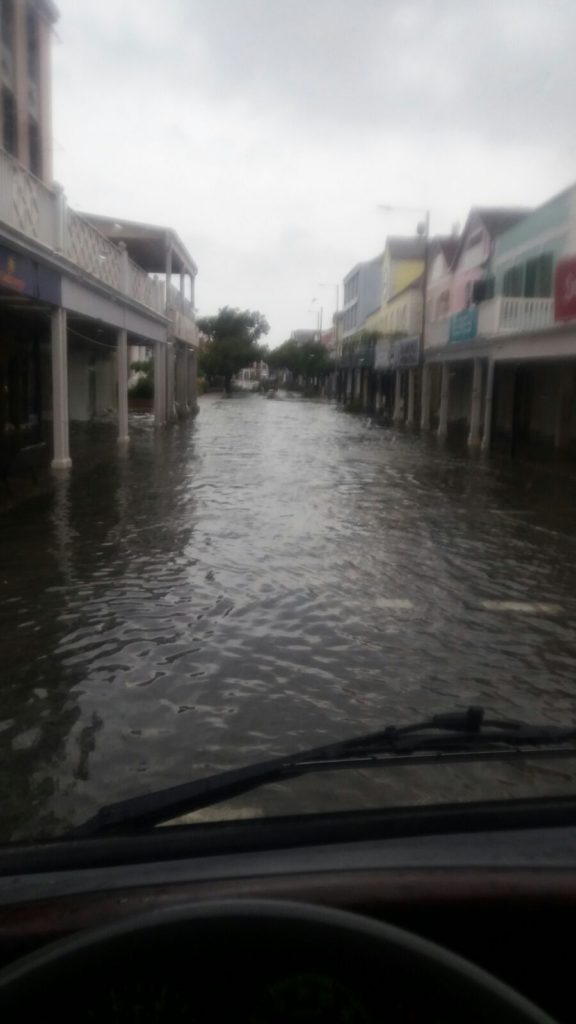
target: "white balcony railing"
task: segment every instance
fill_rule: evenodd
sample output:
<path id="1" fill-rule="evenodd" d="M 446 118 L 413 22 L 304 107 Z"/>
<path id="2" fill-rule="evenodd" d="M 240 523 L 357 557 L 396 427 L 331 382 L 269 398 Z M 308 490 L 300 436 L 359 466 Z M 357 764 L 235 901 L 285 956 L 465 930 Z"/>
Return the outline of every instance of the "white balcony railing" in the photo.
<path id="1" fill-rule="evenodd" d="M 499 296 L 495 298 L 482 303 L 478 307 L 478 336 L 488 336 L 504 333 L 513 333 L 521 331 L 534 331 L 554 325 L 554 300 L 550 298 L 518 298 Z"/>
<path id="2" fill-rule="evenodd" d="M 0 222 L 51 251 L 63 255 L 72 263 L 104 285 L 152 311 L 164 315 L 166 310 L 163 284 L 151 277 L 128 258 L 121 248 L 104 237 L 90 224 L 67 206 L 63 194 L 46 186 L 6 152 L 0 150 Z"/>
<path id="3" fill-rule="evenodd" d="M 180 340 L 193 344 L 197 344 L 197 329 L 194 317 L 194 306 L 174 285 L 169 285 L 167 289 L 167 314 L 171 322 L 173 335 Z"/>
<path id="4" fill-rule="evenodd" d="M 33 176 L 12 157 L 0 149 L 0 220 L 15 230 L 50 248 L 55 248 L 54 242 L 56 237 L 57 223 L 57 196 L 38 179 Z"/>

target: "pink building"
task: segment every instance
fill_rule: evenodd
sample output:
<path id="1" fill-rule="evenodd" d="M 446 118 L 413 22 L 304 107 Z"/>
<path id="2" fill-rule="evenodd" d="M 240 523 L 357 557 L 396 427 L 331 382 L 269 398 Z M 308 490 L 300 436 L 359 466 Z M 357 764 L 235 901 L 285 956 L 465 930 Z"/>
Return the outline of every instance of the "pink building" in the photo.
<path id="1" fill-rule="evenodd" d="M 468 308 L 480 299 L 477 282 L 485 279 L 493 253 L 496 239 L 527 216 L 528 210 L 517 208 L 473 208 L 470 212 L 463 230 L 460 236 L 440 237 L 432 240 L 430 247 L 426 305 L 426 323 L 425 346 L 430 347 L 444 344 L 448 341 L 450 317 Z"/>
<path id="2" fill-rule="evenodd" d="M 469 307 L 473 300 L 473 287 L 475 282 L 483 278 L 494 249 L 494 244 L 497 237 L 526 217 L 530 211 L 522 208 L 473 208 L 467 218 L 452 265 L 452 279 L 450 291 L 450 315 Z"/>

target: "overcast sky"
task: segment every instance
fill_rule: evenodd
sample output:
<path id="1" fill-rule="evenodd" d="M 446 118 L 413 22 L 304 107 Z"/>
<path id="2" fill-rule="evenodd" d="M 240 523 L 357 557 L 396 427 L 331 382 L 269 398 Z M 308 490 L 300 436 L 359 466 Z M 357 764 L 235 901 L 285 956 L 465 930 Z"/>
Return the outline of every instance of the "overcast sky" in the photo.
<path id="1" fill-rule="evenodd" d="M 413 232 L 419 216 L 378 210 L 381 203 L 430 207 L 433 234 L 463 222 L 470 205 L 537 205 L 576 178 L 576 139 L 573 110 L 576 9 L 572 0 L 256 0 L 57 0 L 60 11 L 54 49 L 54 149 L 56 178 L 64 184 L 70 203 L 80 209 L 173 226 L 183 239 L 199 267 L 196 302 L 202 316 L 226 304 L 259 309 L 269 317 L 273 346 L 285 339 L 293 328 L 313 326 L 312 299 L 323 305 L 325 325 L 334 310 L 334 289 L 318 285 L 339 281 L 354 263 L 380 252 L 387 233 Z"/>

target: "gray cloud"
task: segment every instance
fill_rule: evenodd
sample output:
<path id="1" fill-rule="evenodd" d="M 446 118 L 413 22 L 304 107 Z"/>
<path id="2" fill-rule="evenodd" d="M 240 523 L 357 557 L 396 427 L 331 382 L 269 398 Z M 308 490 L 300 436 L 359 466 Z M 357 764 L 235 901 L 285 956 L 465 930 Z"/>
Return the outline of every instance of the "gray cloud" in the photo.
<path id="1" fill-rule="evenodd" d="M 573 173 L 576 145 L 571 128 L 575 12 L 566 0 L 502 0 L 474 5 L 463 0 L 291 0 L 127 0 L 97 5 L 91 0 L 60 0 L 59 44 L 55 49 L 55 153 L 57 174 L 75 205 L 120 216 L 169 223 L 179 231 L 199 264 L 198 300 L 203 313 L 225 303 L 257 306 L 270 316 L 273 342 L 280 342 L 294 325 L 310 323 L 309 304 L 320 280 L 335 281 L 357 260 L 378 251 L 388 230 L 414 230 L 415 216 L 383 216 L 376 211 L 378 201 L 431 206 L 435 230 L 445 230 L 474 203 L 536 203 L 568 184 Z M 320 293 L 331 312 L 332 291 Z"/>

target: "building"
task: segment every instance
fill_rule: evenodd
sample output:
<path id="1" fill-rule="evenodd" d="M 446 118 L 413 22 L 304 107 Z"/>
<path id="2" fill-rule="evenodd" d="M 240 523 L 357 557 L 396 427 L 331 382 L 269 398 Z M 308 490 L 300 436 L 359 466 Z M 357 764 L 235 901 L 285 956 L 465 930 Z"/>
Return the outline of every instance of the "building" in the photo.
<path id="1" fill-rule="evenodd" d="M 435 427 L 441 437 L 458 429 L 467 434 L 470 445 L 488 448 L 495 443 L 513 451 L 525 445 L 570 448 L 576 447 L 576 305 L 572 296 L 572 282 L 576 282 L 576 185 L 529 213 L 514 214 L 506 228 L 501 220 L 484 219 L 484 227 L 492 226 L 490 250 L 477 265 L 471 289 L 463 293 L 458 278 L 462 257 L 472 244 L 460 246 L 452 269 L 451 298 L 452 316 L 427 326 L 423 380 L 422 427 Z"/>
<path id="2" fill-rule="evenodd" d="M 393 236 L 387 239 L 381 262 L 381 270 L 380 287 L 377 306 L 365 323 L 365 329 L 383 334 L 393 333 L 397 329 L 393 321 L 404 314 L 400 312 L 403 302 L 393 307 L 389 305 L 396 296 L 402 293 L 418 279 L 423 277 L 426 241 L 420 237 Z"/>
<path id="3" fill-rule="evenodd" d="M 128 441 L 128 349 L 133 345 L 153 352 L 155 368 L 155 419 L 160 425 L 195 408 L 197 333 L 192 302 L 196 267 L 174 232 L 81 215 L 68 206 L 63 190 L 51 181 L 51 123 L 50 36 L 58 11 L 46 0 L 1 0 L 2 111 L 0 162 L 0 466 L 5 474 L 22 448 L 45 444 L 55 469 L 71 466 L 70 421 L 112 413 L 117 417 L 119 442 Z M 173 274 L 179 275 L 180 289 L 172 288 Z"/>
<path id="4" fill-rule="evenodd" d="M 315 341 L 318 339 L 318 331 L 315 329 L 296 329 L 291 332 L 290 339 L 300 345 Z"/>
<path id="5" fill-rule="evenodd" d="M 422 237 L 389 237 L 382 255 L 368 264 L 358 264 L 344 281 L 344 299 L 342 344 L 337 346 L 338 364 L 333 389 L 341 400 L 357 403 L 364 408 L 386 408 L 399 421 L 401 409 L 410 417 L 415 401 L 415 370 L 420 360 L 420 337 L 422 325 L 422 294 L 424 277 L 426 242 Z M 368 292 L 369 302 L 360 303 L 362 271 L 366 267 L 370 268 L 369 291 L 365 286 L 364 295 Z"/>
<path id="6" fill-rule="evenodd" d="M 342 339 L 344 340 L 362 330 L 369 316 L 379 308 L 381 297 L 382 255 L 371 260 L 356 264 L 343 280 L 343 307 L 341 312 L 342 322 Z"/>
<path id="7" fill-rule="evenodd" d="M 2 0 L 0 7 L 0 64 L 1 86 L 0 109 L 0 143 L 5 152 L 17 159 L 19 163 L 44 183 L 50 184 L 52 179 L 50 56 L 52 27 L 57 18 L 57 10 L 51 0 Z"/>

